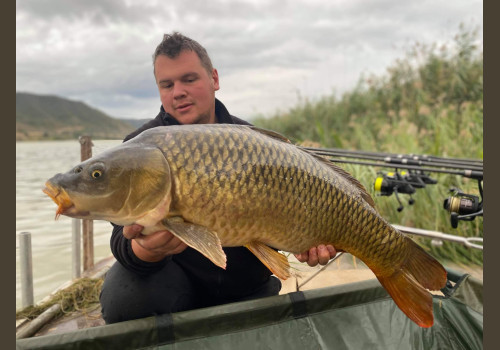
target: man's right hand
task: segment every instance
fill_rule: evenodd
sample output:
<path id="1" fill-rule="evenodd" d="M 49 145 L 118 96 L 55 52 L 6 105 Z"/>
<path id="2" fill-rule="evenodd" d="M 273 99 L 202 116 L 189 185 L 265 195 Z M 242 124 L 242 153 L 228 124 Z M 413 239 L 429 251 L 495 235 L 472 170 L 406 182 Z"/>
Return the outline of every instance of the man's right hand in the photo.
<path id="1" fill-rule="evenodd" d="M 156 232 L 150 235 L 144 235 L 140 232 L 143 230 L 143 226 L 135 224 L 128 226 L 124 226 L 123 231 L 123 235 L 128 239 L 132 240 L 131 243 L 132 249 L 135 255 L 140 259 L 147 262 L 157 262 L 169 255 L 177 254 L 184 251 L 188 246 L 170 232 L 166 230 Z"/>

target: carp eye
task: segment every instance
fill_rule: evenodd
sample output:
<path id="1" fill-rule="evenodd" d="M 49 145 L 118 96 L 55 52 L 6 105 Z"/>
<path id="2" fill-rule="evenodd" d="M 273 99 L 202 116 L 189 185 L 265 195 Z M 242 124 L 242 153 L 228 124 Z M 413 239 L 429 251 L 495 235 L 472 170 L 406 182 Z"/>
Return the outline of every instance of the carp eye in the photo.
<path id="1" fill-rule="evenodd" d="M 100 170 L 93 170 L 91 174 L 92 178 L 96 179 L 102 176 L 102 171 Z"/>

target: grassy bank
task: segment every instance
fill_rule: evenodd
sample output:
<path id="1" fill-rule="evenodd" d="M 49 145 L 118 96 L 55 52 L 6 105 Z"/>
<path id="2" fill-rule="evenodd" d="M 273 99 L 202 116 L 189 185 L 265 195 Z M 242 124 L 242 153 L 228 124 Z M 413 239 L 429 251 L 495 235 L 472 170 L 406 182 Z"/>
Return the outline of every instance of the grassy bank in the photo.
<path id="1" fill-rule="evenodd" d="M 416 44 L 402 59 L 396 60 L 382 76 L 360 77 L 357 87 L 339 97 L 327 95 L 316 101 L 304 101 L 288 111 L 268 118 L 259 118 L 253 121 L 258 126 L 280 132 L 296 142 L 311 141 L 317 142 L 323 147 L 327 147 L 397 153 L 425 154 L 446 157 L 483 159 L 483 58 L 482 49 L 476 45 L 477 32 L 461 26 L 455 38 L 454 45 L 446 46 Z M 449 196 L 449 188 L 458 187 L 468 193 L 478 195 L 477 182 L 457 176 L 431 174 L 439 182 L 416 192 L 414 206 L 405 205 L 403 212 L 397 212 L 398 205 L 394 197 L 376 197 L 372 187 L 378 171 L 387 170 L 360 166 L 341 165 L 360 180 L 373 195 L 378 209 L 390 222 L 464 236 L 483 236 L 483 218 L 477 218 L 472 222 L 460 222 L 457 229 L 452 228 L 449 221 L 449 213 L 443 209 L 443 200 Z M 440 259 L 457 263 L 482 265 L 482 251 L 466 248 L 456 243 L 445 242 L 439 248 L 426 239 L 417 240 Z"/>

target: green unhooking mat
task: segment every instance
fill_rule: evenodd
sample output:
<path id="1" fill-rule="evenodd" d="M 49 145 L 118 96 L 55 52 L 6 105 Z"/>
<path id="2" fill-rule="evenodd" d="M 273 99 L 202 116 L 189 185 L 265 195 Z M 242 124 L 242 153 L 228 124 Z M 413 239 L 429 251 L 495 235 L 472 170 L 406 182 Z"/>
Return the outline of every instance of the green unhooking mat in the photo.
<path id="1" fill-rule="evenodd" d="M 448 270 L 448 285 L 443 291 L 446 297 L 438 296 L 433 297 L 435 323 L 433 327 L 426 329 L 420 328 L 406 317 L 397 307 L 377 280 L 373 280 L 265 298 L 256 300 L 158 316 L 60 334 L 17 340 L 17 349 L 159 349 L 229 349 L 233 350 L 258 349 L 288 350 L 305 349 L 482 349 L 483 319 L 482 282 L 467 275 L 460 276 Z"/>

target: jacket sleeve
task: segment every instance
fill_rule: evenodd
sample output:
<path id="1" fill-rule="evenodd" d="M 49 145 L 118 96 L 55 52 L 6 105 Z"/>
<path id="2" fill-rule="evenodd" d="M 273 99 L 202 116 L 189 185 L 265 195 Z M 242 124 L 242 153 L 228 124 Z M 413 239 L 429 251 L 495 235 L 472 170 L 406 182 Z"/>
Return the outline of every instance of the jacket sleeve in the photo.
<path id="1" fill-rule="evenodd" d="M 167 261 L 171 259 L 171 255 L 158 262 L 145 262 L 136 257 L 132 249 L 130 240 L 123 236 L 123 226 L 116 225 L 112 223 L 113 227 L 110 243 L 112 253 L 120 264 L 127 269 L 142 275 L 145 275 L 153 273 L 163 268 Z"/>

